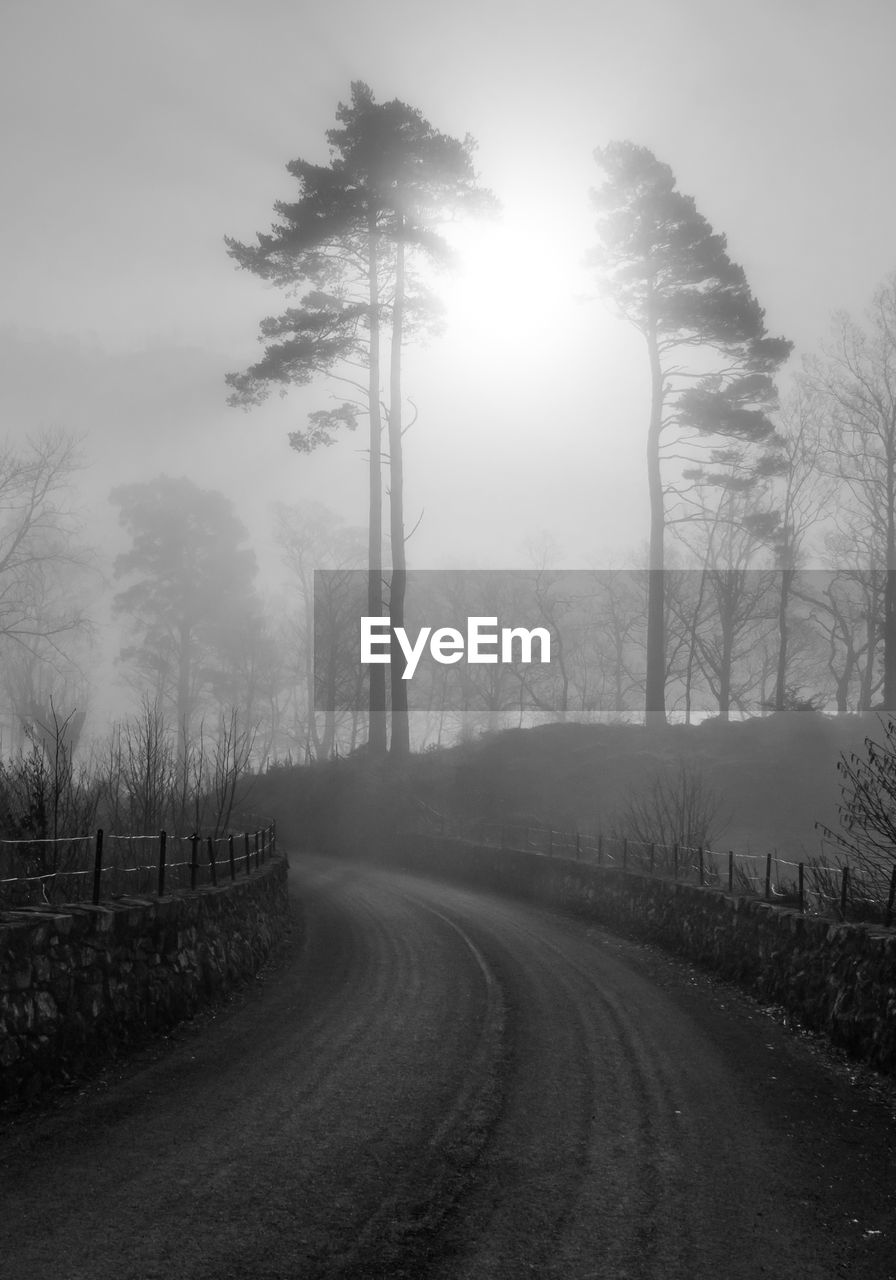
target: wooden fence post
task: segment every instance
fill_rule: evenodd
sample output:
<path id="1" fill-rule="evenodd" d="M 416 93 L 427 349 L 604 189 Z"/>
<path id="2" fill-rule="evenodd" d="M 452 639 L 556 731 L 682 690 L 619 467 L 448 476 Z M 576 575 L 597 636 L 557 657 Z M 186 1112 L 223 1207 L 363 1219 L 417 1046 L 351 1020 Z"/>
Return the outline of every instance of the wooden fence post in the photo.
<path id="1" fill-rule="evenodd" d="M 703 887 L 705 883 L 704 866 L 704 849 L 701 844 L 698 848 L 698 867 L 699 885 Z"/>
<path id="2" fill-rule="evenodd" d="M 247 875 L 251 874 L 251 860 L 249 834 L 248 832 L 244 832 L 244 847 L 246 870 Z"/>
<path id="3" fill-rule="evenodd" d="M 210 835 L 207 839 L 208 856 L 211 881 L 213 886 L 217 886 L 217 876 L 216 867 L 215 850 L 213 838 Z"/>
<path id="4" fill-rule="evenodd" d="M 801 861 L 798 865 L 798 885 L 799 909 L 801 913 L 805 912 L 804 877 L 804 865 Z"/>
<path id="5" fill-rule="evenodd" d="M 157 890 L 157 897 L 164 896 L 166 865 L 166 857 L 167 835 L 165 830 L 161 830 L 159 837 L 158 881 Z"/>
<path id="6" fill-rule="evenodd" d="M 622 863 L 623 869 L 627 869 L 628 855 L 628 837 L 623 837 L 623 850 Z"/>
<path id="7" fill-rule="evenodd" d="M 259 832 L 256 830 L 254 834 L 255 856 L 255 861 L 256 869 L 260 868 L 259 847 Z"/>
<path id="8" fill-rule="evenodd" d="M 771 898 L 771 874 L 772 854 L 768 853 L 766 857 L 766 865 L 764 889 L 764 897 L 767 902 Z"/>
<path id="9" fill-rule="evenodd" d="M 191 837 L 191 855 L 190 878 L 190 886 L 192 890 L 196 888 L 198 865 L 198 856 L 199 834 L 195 831 Z"/>
<path id="10" fill-rule="evenodd" d="M 849 870 L 848 865 L 844 865 L 842 869 L 840 905 L 841 919 L 845 921 L 846 916 Z"/>
<path id="11" fill-rule="evenodd" d="M 233 833 L 230 833 L 228 837 L 228 844 L 229 864 L 231 879 L 233 881 L 236 877 L 236 873 L 234 849 L 234 838 Z"/>
<path id="12" fill-rule="evenodd" d="M 729 850 L 728 861 L 728 885 L 729 893 L 733 893 L 734 879 L 734 854 L 733 850 Z"/>
<path id="13" fill-rule="evenodd" d="M 95 842 L 94 870 L 92 896 L 93 905 L 98 905 L 100 900 L 100 892 L 102 871 L 103 853 L 103 829 L 98 829 L 96 833 Z"/>

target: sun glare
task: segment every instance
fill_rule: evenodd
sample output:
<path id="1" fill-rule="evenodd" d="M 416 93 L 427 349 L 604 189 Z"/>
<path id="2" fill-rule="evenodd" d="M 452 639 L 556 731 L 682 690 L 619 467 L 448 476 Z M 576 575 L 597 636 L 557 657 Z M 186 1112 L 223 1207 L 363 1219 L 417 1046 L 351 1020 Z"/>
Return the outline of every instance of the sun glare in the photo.
<path id="1" fill-rule="evenodd" d="M 460 328 L 477 341 L 538 347 L 542 354 L 559 343 L 566 343 L 583 320 L 577 299 L 588 292 L 588 280 L 578 254 L 551 227 L 548 219 L 530 215 L 452 226 L 447 233 L 459 257 L 457 270 L 440 278 L 436 287 L 446 307 L 450 329 Z"/>

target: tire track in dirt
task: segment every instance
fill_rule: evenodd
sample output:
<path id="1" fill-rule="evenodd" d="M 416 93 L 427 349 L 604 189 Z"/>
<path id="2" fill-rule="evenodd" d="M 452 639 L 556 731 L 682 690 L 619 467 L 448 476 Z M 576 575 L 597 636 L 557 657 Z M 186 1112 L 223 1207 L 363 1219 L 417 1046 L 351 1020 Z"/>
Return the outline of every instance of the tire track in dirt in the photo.
<path id="1" fill-rule="evenodd" d="M 499 1041 L 500 1012 L 477 959 L 453 927 L 395 895 L 386 882 L 335 863 L 307 862 L 301 875 L 306 920 L 304 945 L 282 972 L 239 1009 L 220 1016 L 195 1039 L 106 1091 L 96 1089 L 80 1105 L 13 1128 L 0 1148 L 0 1179 L 3 1195 L 0 1246 L 10 1276 L 150 1280 L 156 1277 L 232 1277 L 365 1275 L 374 1253 L 396 1258 L 430 1210 L 415 1184 L 415 1172 L 436 1168 L 430 1140 L 454 1108 L 453 1159 L 462 1167 L 465 1110 L 455 1099 L 468 1096 L 471 1064 L 490 1081 L 490 1043 Z"/>
<path id="2" fill-rule="evenodd" d="M 896 1274 L 891 1258 L 894 1198 L 893 1165 L 884 1163 L 885 1178 L 875 1177 L 852 1127 L 863 1107 L 843 1075 L 824 1068 L 798 1043 L 771 1022 L 743 1027 L 745 999 L 728 990 L 724 1006 L 710 991 L 694 1018 L 694 971 L 642 945 L 632 944 L 564 915 L 440 885 L 435 889 L 442 911 L 454 910 L 483 948 L 505 986 L 512 1048 L 505 1107 L 467 1197 L 460 1202 L 450 1254 L 434 1273 L 441 1280 L 519 1276 L 634 1278 L 795 1276 L 815 1280 L 847 1274 L 877 1280 Z M 865 1119 L 865 1131 L 885 1157 L 896 1150 L 892 1114 L 874 1104 Z M 788 1106 L 811 1094 L 812 1104 L 780 1126 L 780 1084 L 796 1079 Z M 828 1127 L 831 1110 L 844 1116 L 840 1133 Z M 776 1078 L 769 1078 L 769 1055 L 773 1050 Z M 662 989 L 653 978 L 657 968 L 664 974 Z"/>
<path id="3" fill-rule="evenodd" d="M 562 914 L 421 878 L 302 855 L 291 872 L 302 941 L 268 980 L 154 1058 L 84 1091 L 84 1097 L 7 1127 L 0 1137 L 0 1251 L 4 1274 L 19 1280 L 264 1280 L 401 1277 L 411 1280 L 708 1280 L 786 1275 L 797 1280 L 889 1280 L 894 1270 L 894 1127 L 892 1113 L 741 998 L 666 956 Z"/>

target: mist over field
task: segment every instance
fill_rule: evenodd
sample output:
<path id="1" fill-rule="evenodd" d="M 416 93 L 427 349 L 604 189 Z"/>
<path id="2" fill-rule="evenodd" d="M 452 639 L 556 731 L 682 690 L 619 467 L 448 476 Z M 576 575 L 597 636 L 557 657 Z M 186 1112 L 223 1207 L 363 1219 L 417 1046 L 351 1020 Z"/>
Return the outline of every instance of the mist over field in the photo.
<path id="1" fill-rule="evenodd" d="M 238 4 L 138 8 L 95 1 L 77 12 L 55 2 L 8 13 L 2 93 L 16 123 L 2 141 L 11 198 L 0 349 L 4 443 L 0 463 L 0 751 L 9 762 L 60 751 L 84 773 L 89 811 L 157 825 L 160 812 L 136 802 L 147 739 L 160 777 L 193 768 L 198 795 L 218 766 L 234 777 L 355 754 L 392 760 L 556 723 L 618 726 L 691 729 L 645 759 L 701 758 L 699 726 L 717 718 L 721 743 L 739 744 L 704 762 L 737 815 L 727 839 L 809 847 L 841 801 L 835 742 L 860 750 L 896 697 L 896 614 L 892 374 L 896 284 L 886 185 L 889 10 L 871 2 L 850 18 L 833 8 L 720 15 L 701 1 L 622 14 L 602 6 L 545 16 L 494 9 L 484 26 L 468 5 L 410 24 L 400 6 L 302 14 L 270 0 L 251 21 Z M 459 647 L 472 617 L 546 639 L 550 660 L 470 658 Z M 545 814 L 607 815 L 613 768 L 597 756 L 569 805 L 564 781 L 533 789 Z M 771 758 L 797 801 L 757 811 L 750 779 Z M 390 618 L 393 664 L 361 660 L 361 617 Z M 42 823 L 9 803 L 10 832 Z M 418 649 L 408 682 L 398 632 Z"/>

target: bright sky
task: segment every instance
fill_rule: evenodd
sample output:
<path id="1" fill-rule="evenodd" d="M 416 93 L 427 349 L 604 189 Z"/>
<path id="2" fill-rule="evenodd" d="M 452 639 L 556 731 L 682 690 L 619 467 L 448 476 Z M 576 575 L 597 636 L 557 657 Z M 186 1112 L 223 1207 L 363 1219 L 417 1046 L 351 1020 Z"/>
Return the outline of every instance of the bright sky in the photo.
<path id="1" fill-rule="evenodd" d="M 504 222 L 464 236 L 466 268 L 447 288 L 449 333 L 407 356 L 405 386 L 420 410 L 406 461 L 408 523 L 425 514 L 408 550 L 415 567 L 524 567 L 527 543 L 547 530 L 567 567 L 618 564 L 647 537 L 644 459 L 646 368 L 638 342 L 598 302 L 581 300 L 591 287 L 580 265 L 593 237 L 587 190 L 599 180 L 592 149 L 618 137 L 645 144 L 668 164 L 745 268 L 772 331 L 795 339 L 799 353 L 816 348 L 836 307 L 861 312 L 876 285 L 896 267 L 893 225 L 896 9 L 889 0 L 757 0 L 736 7 L 703 0 L 478 0 L 436 4 L 406 0 L 152 0 L 5 0 L 0 19 L 3 206 L 0 384 L 5 431 L 18 435 L 51 422 L 87 433 L 85 490 L 100 516 L 112 485 L 168 471 L 229 492 L 265 553 L 271 501 L 323 500 L 358 525 L 366 520 L 363 440 L 349 439 L 311 459 L 289 451 L 285 438 L 310 409 L 326 406 L 331 389 L 323 384 L 245 415 L 225 406 L 224 374 L 254 360 L 258 319 L 281 308 L 282 297 L 235 269 L 223 250 L 225 233 L 246 241 L 270 225 L 273 201 L 296 193 L 284 166 L 291 158 L 327 159 L 324 136 L 353 79 L 367 80 L 378 100 L 402 97 L 445 132 L 476 137 L 478 173 L 504 203 Z"/>

